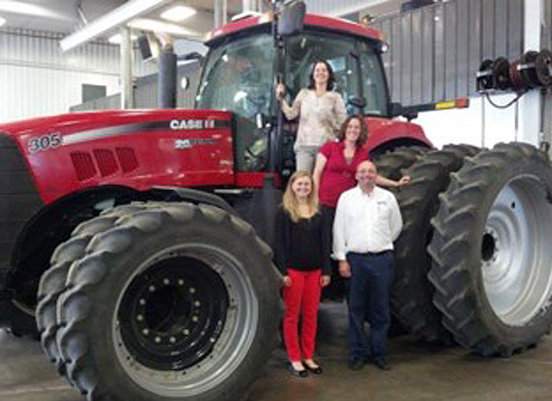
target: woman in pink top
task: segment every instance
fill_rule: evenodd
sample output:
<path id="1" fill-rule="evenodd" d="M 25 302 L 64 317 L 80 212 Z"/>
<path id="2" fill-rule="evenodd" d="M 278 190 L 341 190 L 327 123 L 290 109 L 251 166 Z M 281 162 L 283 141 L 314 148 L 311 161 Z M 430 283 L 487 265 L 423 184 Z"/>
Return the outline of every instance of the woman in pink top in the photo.
<path id="1" fill-rule="evenodd" d="M 346 116 L 346 111 L 344 101 L 339 93 L 331 91 L 335 83 L 334 73 L 328 62 L 324 60 L 314 62 L 310 77 L 310 83 L 307 89 L 303 89 L 299 92 L 291 106 L 284 100 L 285 88 L 283 84 L 278 84 L 276 90 L 276 96 L 281 102 L 283 112 L 288 119 L 293 119 L 299 116 L 298 132 L 294 148 L 296 155 L 296 170 L 312 172 L 319 148 L 327 141 L 335 139 Z"/>
<path id="2" fill-rule="evenodd" d="M 369 159 L 369 152 L 364 146 L 368 138 L 367 126 L 363 118 L 357 114 L 346 119 L 338 137 L 338 141 L 331 141 L 326 143 L 321 147 L 316 160 L 313 176 L 318 193 L 324 228 L 329 236 L 332 237 L 333 222 L 338 199 L 343 192 L 354 187 L 356 183 L 355 175 L 358 165 L 362 162 Z M 396 181 L 377 175 L 376 184 L 385 187 L 399 187 L 410 183 L 410 176 L 403 176 L 400 180 Z M 338 287 L 340 282 L 338 272 L 334 270 L 332 287 L 326 295 L 334 299 L 342 291 Z"/>
<path id="3" fill-rule="evenodd" d="M 343 125 L 337 141 L 331 141 L 324 144 L 318 154 L 313 175 L 316 187 L 318 188 L 320 204 L 328 208 L 335 209 L 338 199 L 342 192 L 352 188 L 356 185 L 355 174 L 357 167 L 362 161 L 369 160 L 369 151 L 363 147 L 367 140 L 368 136 L 366 124 L 361 116 L 354 115 L 347 118 Z M 410 183 L 410 178 L 406 176 L 397 181 L 378 176 L 375 184 L 385 187 L 399 187 Z"/>

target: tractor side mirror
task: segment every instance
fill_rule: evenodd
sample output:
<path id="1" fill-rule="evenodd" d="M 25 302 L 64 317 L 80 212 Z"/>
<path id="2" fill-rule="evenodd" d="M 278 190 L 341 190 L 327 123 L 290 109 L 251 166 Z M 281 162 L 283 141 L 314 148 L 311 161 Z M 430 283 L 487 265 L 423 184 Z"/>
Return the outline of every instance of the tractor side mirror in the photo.
<path id="1" fill-rule="evenodd" d="M 396 102 L 392 102 L 390 105 L 390 111 L 389 109 L 390 115 L 390 117 L 396 117 L 402 115 L 403 111 L 403 107 L 401 103 Z"/>
<path id="2" fill-rule="evenodd" d="M 289 4 L 284 5 L 281 12 L 281 15 L 278 22 L 278 36 L 284 37 L 291 36 L 300 32 L 303 30 L 304 19 L 306 12 L 306 4 L 302 1 L 296 1 Z"/>

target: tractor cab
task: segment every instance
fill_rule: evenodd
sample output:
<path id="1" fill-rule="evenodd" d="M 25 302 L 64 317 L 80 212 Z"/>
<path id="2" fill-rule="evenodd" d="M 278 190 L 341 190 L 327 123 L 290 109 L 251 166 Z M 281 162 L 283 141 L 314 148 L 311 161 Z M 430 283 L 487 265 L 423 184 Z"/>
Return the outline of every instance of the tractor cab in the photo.
<path id="1" fill-rule="evenodd" d="M 196 99 L 196 109 L 224 109 L 234 113 L 234 132 L 235 166 L 237 171 L 278 171 L 284 179 L 294 171 L 293 145 L 297 123 L 283 120 L 275 97 L 274 87 L 277 79 L 285 83 L 287 90 L 287 100 L 291 103 L 299 91 L 308 86 L 310 72 L 315 61 L 322 59 L 327 60 L 332 67 L 336 80 L 335 90 L 344 98 L 348 112 L 380 117 L 388 117 L 389 94 L 380 56 L 383 45 L 378 31 L 339 19 L 314 15 L 304 16 L 302 29 L 291 29 L 292 33 L 278 34 L 273 14 L 249 17 L 232 23 L 212 33 L 207 45 L 211 48 L 206 59 Z M 289 27 L 285 11 L 278 23 Z"/>

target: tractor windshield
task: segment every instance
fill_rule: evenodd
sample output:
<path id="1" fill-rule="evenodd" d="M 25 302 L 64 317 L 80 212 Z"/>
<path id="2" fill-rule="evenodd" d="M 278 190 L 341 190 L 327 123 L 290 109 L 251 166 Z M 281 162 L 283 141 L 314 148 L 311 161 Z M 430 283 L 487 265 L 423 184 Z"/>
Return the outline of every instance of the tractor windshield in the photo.
<path id="1" fill-rule="evenodd" d="M 306 32 L 288 39 L 286 46 L 287 51 L 286 64 L 286 85 L 293 98 L 301 89 L 307 87 L 309 83 L 309 76 L 314 62 L 321 59 L 328 61 L 334 72 L 336 81 L 335 90 L 341 94 L 346 103 L 349 114 L 354 112 L 349 100 L 356 97 L 363 97 L 365 101 L 364 114 L 369 115 L 382 116 L 387 114 L 388 95 L 384 73 L 379 56 L 373 51 L 373 44 L 366 40 L 335 34 Z"/>
<path id="2" fill-rule="evenodd" d="M 275 55 L 272 37 L 268 34 L 260 34 L 237 39 L 212 50 L 208 57 L 196 99 L 196 107 L 203 109 L 222 109 L 234 112 L 237 134 L 234 138 L 235 142 L 235 156 L 236 170 L 241 171 L 261 170 L 265 167 L 266 157 L 267 138 L 264 134 L 256 129 L 255 118 L 257 114 L 269 115 L 273 90 L 274 75 L 273 70 Z"/>
<path id="3" fill-rule="evenodd" d="M 262 171 L 266 168 L 268 139 L 266 130 L 258 130 L 255 123 L 255 117 L 259 114 L 271 117 L 274 113 L 274 99 L 275 65 L 276 53 L 271 35 L 267 32 L 234 38 L 212 49 L 208 56 L 196 99 L 196 107 L 203 109 L 220 109 L 232 111 L 235 116 L 235 167 L 237 171 Z M 331 65 L 335 73 L 336 85 L 334 89 L 342 95 L 346 103 L 349 114 L 355 112 L 351 98 L 363 98 L 365 102 L 364 115 L 383 116 L 387 115 L 389 102 L 386 82 L 380 57 L 374 50 L 374 44 L 369 40 L 336 33 L 305 31 L 300 34 L 286 39 L 284 56 L 285 64 L 285 82 L 289 93 L 288 100 L 292 101 L 300 90 L 308 86 L 310 72 L 315 61 L 321 59 L 327 60 Z M 295 132 L 288 132 L 292 140 Z"/>

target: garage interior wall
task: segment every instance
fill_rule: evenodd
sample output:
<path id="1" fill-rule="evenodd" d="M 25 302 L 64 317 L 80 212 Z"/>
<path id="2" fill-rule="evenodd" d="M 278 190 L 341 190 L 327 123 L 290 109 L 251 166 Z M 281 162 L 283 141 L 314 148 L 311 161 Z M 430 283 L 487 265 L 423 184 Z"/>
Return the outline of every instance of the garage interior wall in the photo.
<path id="1" fill-rule="evenodd" d="M 439 3 L 412 11 L 377 19 L 372 25 L 383 32 L 386 40 L 391 44 L 390 51 L 383 57 L 393 101 L 400 102 L 404 105 L 410 105 L 476 95 L 476 74 L 482 60 L 503 57 L 513 60 L 523 53 L 523 0 L 453 0 L 445 3 Z"/>
<path id="2" fill-rule="evenodd" d="M 523 141 L 538 145 L 541 139 L 550 141 L 551 132 L 549 113 L 544 112 L 544 130 L 539 128 L 540 106 L 532 99 L 541 95 L 537 92 L 531 91 L 508 109 L 493 108 L 488 101 L 476 93 L 475 81 L 477 71 L 482 60 L 503 56 L 512 62 L 526 50 L 539 50 L 550 44 L 550 0 L 450 0 L 445 2 L 406 13 L 383 17 L 374 24 L 386 33 L 386 38 L 391 44 L 391 50 L 386 56 L 386 64 L 393 100 L 408 104 L 424 103 L 465 96 L 470 96 L 470 109 L 421 113 L 415 122 L 422 125 L 429 139 L 438 147 L 448 143 L 467 143 L 479 146 L 491 147 L 498 142 Z M 505 105 L 517 96 L 512 93 L 498 93 L 490 96 L 495 103 Z M 544 96 L 546 110 L 550 110 L 550 93 Z M 536 40 L 535 33 L 540 31 L 543 38 Z"/>
<path id="3" fill-rule="evenodd" d="M 178 108 L 193 108 L 198 84 L 200 77 L 200 64 L 197 60 L 177 67 L 177 105 Z M 156 73 L 136 79 L 134 93 L 135 108 L 142 109 L 158 108 L 158 75 Z M 117 109 L 121 108 L 120 94 L 118 93 L 112 95 L 72 106 L 70 112 L 96 110 Z M 187 79 L 187 87 L 182 87 L 183 79 Z"/>
<path id="4" fill-rule="evenodd" d="M 93 43 L 80 47 L 73 51 L 62 53 L 59 48 L 59 40 L 64 35 L 26 30 L 9 30 L 0 30 L 0 94 L 0 122 L 14 121 L 20 119 L 59 114 L 68 112 L 71 106 L 82 102 L 82 84 L 106 86 L 107 95 L 119 92 L 119 47 L 106 43 Z M 135 75 L 140 76 L 150 73 L 155 69 L 138 59 L 135 64 Z"/>

